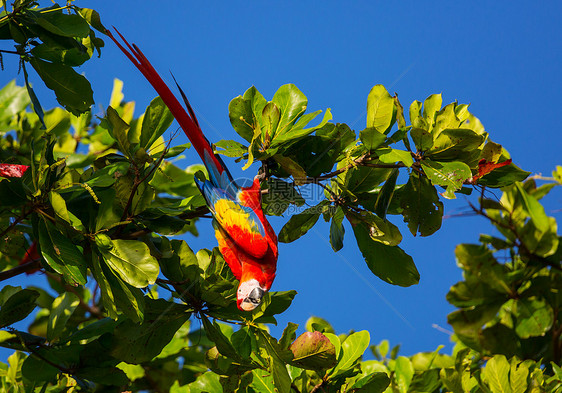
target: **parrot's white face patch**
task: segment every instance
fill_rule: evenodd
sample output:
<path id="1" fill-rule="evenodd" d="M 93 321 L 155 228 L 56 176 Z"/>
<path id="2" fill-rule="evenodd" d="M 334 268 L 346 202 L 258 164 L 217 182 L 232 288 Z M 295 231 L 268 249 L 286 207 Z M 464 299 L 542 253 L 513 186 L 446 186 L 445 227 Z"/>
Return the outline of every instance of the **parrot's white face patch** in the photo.
<path id="1" fill-rule="evenodd" d="M 259 283 L 256 279 L 252 279 L 247 281 L 240 283 L 237 294 L 237 298 L 240 302 L 240 307 L 245 311 L 251 311 L 257 307 L 261 303 L 261 299 L 265 291 L 260 287 Z"/>

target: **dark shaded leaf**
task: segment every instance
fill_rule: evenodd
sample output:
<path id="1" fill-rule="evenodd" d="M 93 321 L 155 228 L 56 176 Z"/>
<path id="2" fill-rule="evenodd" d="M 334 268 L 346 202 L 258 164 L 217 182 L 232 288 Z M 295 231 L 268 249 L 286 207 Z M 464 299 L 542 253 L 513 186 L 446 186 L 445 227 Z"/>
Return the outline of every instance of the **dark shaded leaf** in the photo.
<path id="1" fill-rule="evenodd" d="M 51 268 L 63 276 L 68 283 L 75 285 L 82 285 L 86 283 L 87 279 L 87 265 L 82 252 L 65 234 L 61 233 L 57 227 L 48 220 L 40 220 L 38 226 L 40 250 L 44 259 Z"/>
<path id="2" fill-rule="evenodd" d="M 6 285 L 0 292 L 0 328 L 3 328 L 23 319 L 35 309 L 36 305 L 36 300 L 39 296 L 39 292 L 28 289 L 23 289 Z"/>
<path id="3" fill-rule="evenodd" d="M 162 299 L 150 299 L 148 297 L 145 301 L 145 309 L 143 322 L 139 324 L 126 320 L 115 329 L 112 345 L 110 351 L 111 355 L 121 360 L 129 363 L 136 364 L 149 361 L 160 353 L 166 344 L 168 344 L 178 329 L 188 320 L 191 315 L 190 311 L 186 306 L 169 302 Z"/>
<path id="4" fill-rule="evenodd" d="M 152 100 L 146 110 L 143 118 L 139 144 L 144 150 L 149 150 L 158 139 L 171 125 L 174 119 L 172 114 L 160 97 L 157 97 Z"/>
<path id="5" fill-rule="evenodd" d="M 49 63 L 32 56 L 30 63 L 44 82 L 46 86 L 55 92 L 58 102 L 73 114 L 78 115 L 89 110 L 94 103 L 92 89 L 90 84 L 84 76 L 80 75 L 69 66 L 61 64 Z"/>
<path id="6" fill-rule="evenodd" d="M 374 274 L 383 280 L 393 285 L 406 286 L 410 286 L 418 283 L 420 277 L 412 258 L 397 246 L 389 246 L 373 240 L 369 234 L 370 230 L 363 222 L 352 227 L 360 250 L 368 266 Z"/>
<path id="7" fill-rule="evenodd" d="M 293 215 L 280 231 L 278 237 L 279 241 L 283 243 L 289 243 L 296 240 L 305 234 L 315 225 L 319 218 L 321 213 L 321 205 L 315 206 L 305 210 L 301 213 Z"/>
<path id="8" fill-rule="evenodd" d="M 393 196 L 399 172 L 398 168 L 394 168 L 382 187 L 380 191 L 376 200 L 375 207 L 374 211 L 380 218 L 385 219 L 387 211 Z"/>
<path id="9" fill-rule="evenodd" d="M 343 225 L 343 220 L 345 215 L 341 207 L 338 206 L 335 213 L 332 217 L 330 228 L 330 243 L 334 251 L 339 251 L 343 246 L 343 242 L 345 231 Z"/>
<path id="10" fill-rule="evenodd" d="M 412 172 L 407 184 L 401 191 L 400 207 L 403 209 L 404 221 L 408 223 L 408 227 L 414 236 L 418 233 L 422 236 L 429 236 L 438 230 L 441 226 L 443 214 L 443 203 L 439 201 L 439 198 L 435 189 L 429 182 L 428 178 L 422 177 L 418 173 Z"/>

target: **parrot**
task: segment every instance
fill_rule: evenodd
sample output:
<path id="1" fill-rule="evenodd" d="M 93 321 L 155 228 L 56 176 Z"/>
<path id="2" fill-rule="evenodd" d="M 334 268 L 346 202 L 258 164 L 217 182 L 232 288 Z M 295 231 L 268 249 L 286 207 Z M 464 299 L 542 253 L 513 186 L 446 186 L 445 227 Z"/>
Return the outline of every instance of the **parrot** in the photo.
<path id="1" fill-rule="evenodd" d="M 26 165 L 12 164 L 8 164 L 0 163 L 0 177 L 15 177 L 19 178 L 23 176 L 23 175 L 29 168 L 30 167 Z"/>
<path id="2" fill-rule="evenodd" d="M 0 163 L 0 177 L 13 178 L 21 178 L 24 174 L 30 167 L 26 165 L 12 164 L 8 164 Z M 35 240 L 27 250 L 23 258 L 19 261 L 19 265 L 22 265 L 39 260 L 40 256 L 37 249 L 37 244 Z M 40 268 L 37 268 L 26 271 L 26 274 L 29 275 L 34 273 L 40 270 Z"/>
<path id="3" fill-rule="evenodd" d="M 278 255 L 278 241 L 274 230 L 266 218 L 261 205 L 260 175 L 256 176 L 249 187 L 241 187 L 236 183 L 220 156 L 214 153 L 212 146 L 204 135 L 193 110 L 184 92 L 175 80 L 176 85 L 185 104 L 184 108 L 142 52 L 135 44 L 130 44 L 116 28 L 115 30 L 127 48 L 125 48 L 108 29 L 106 33 L 144 76 L 160 96 L 173 115 L 201 158 L 207 170 L 209 179 L 202 181 L 195 178 L 196 183 L 202 194 L 213 217 L 213 226 L 219 250 L 239 284 L 237 290 L 237 307 L 243 311 L 251 311 L 258 307 L 264 295 L 271 287 L 276 274 Z"/>

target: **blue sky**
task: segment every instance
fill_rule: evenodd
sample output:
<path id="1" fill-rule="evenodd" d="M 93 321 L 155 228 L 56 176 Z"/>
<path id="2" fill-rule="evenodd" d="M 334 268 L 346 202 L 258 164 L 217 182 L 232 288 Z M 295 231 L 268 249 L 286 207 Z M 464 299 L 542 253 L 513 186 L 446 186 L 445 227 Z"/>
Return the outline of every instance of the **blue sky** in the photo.
<path id="1" fill-rule="evenodd" d="M 386 2 L 374 1 L 338 2 L 334 1 L 296 2 L 187 2 L 79 1 L 76 5 L 98 9 L 106 26 L 115 25 L 132 42 L 137 43 L 168 82 L 170 69 L 190 99 L 210 140 L 235 139 L 241 141 L 229 124 L 227 107 L 230 100 L 254 85 L 269 99 L 280 85 L 294 82 L 309 98 L 309 110 L 331 108 L 335 122 L 345 122 L 358 131 L 365 127 L 366 96 L 373 85 L 381 83 L 392 93 L 397 92 L 404 107 L 433 93 L 442 93 L 445 102 L 471 103 L 471 111 L 481 120 L 494 141 L 508 149 L 517 165 L 534 173 L 549 175 L 555 165 L 562 165 L 558 125 L 562 86 L 562 43 L 559 30 L 560 2 L 546 1 L 537 5 L 521 2 Z M 428 238 L 412 238 L 399 216 L 393 219 L 405 236 L 401 247 L 413 256 L 421 275 L 420 284 L 409 288 L 392 287 L 375 277 L 365 265 L 348 226 L 344 249 L 334 254 L 328 243 L 328 226 L 321 223 L 295 243 L 281 245 L 277 277 L 272 290 L 298 290 L 294 303 L 272 331 L 278 338 L 288 320 L 303 325 L 312 314 L 328 319 L 338 332 L 369 329 L 372 345 L 387 338 L 392 345 L 402 343 L 402 354 L 433 350 L 440 344 L 449 345 L 443 352 L 450 352 L 449 336 L 434 324 L 450 331 L 445 316 L 454 309 L 444 300 L 449 287 L 462 278 L 455 264 L 453 249 L 460 242 L 477 242 L 479 233 L 493 233 L 483 218 L 446 218 L 440 231 Z M 100 108 L 107 106 L 114 77 L 124 80 L 125 99 L 136 101 L 138 115 L 156 94 L 148 83 L 108 39 L 101 59 L 95 59 L 80 69 L 93 84 L 96 103 Z M 215 247 L 210 222 L 201 224 L 201 237 L 187 239 L 192 248 Z M 445 203 L 445 214 L 452 215 L 468 206 L 463 196 Z M 557 190 L 547 201 L 547 213 L 559 209 L 562 195 Z M 6 71 L 0 73 L 2 86 L 17 72 L 5 56 Z M 234 173 L 251 177 L 257 172 L 256 164 L 242 174 L 238 164 L 228 161 Z M 44 106 L 53 103 L 49 91 L 39 92 Z M 279 230 L 285 220 L 273 220 L 274 227 Z M 193 152 L 184 163 L 198 162 Z M 35 76 L 36 91 L 44 90 Z M 25 284 L 19 279 L 10 281 L 11 285 Z M 560 213 L 549 213 L 560 219 Z"/>

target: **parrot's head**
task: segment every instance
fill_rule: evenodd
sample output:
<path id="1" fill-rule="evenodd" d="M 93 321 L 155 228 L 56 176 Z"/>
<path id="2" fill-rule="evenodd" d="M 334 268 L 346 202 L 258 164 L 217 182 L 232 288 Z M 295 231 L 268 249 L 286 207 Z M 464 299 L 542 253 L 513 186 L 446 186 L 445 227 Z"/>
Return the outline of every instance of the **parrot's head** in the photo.
<path id="1" fill-rule="evenodd" d="M 251 311 L 255 309 L 261 302 L 261 300 L 266 291 L 260 286 L 259 282 L 255 279 L 251 279 L 240 283 L 237 294 L 237 305 L 240 310 L 247 311 Z"/>

